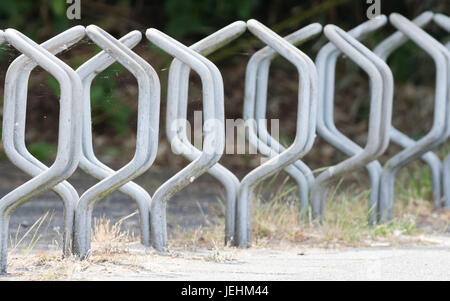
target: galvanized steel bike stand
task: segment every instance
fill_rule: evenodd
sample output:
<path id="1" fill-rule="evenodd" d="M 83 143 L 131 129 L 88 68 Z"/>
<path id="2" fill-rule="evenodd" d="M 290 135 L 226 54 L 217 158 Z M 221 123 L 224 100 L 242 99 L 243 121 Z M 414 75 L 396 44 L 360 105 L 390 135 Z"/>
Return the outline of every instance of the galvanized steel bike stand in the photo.
<path id="1" fill-rule="evenodd" d="M 21 55 L 11 63 L 10 70 L 7 74 L 6 79 L 6 83 L 11 84 L 11 88 L 5 90 L 5 98 L 10 99 L 14 106 L 13 108 L 7 108 L 7 114 L 12 116 L 9 121 L 14 127 L 13 133 L 4 137 L 4 146 L 5 152 L 12 163 L 26 173 L 33 177 L 38 175 L 49 168 L 33 156 L 27 149 L 25 143 L 25 132 L 28 82 L 31 72 L 37 65 L 34 61 L 25 55 Z M 78 201 L 78 194 L 74 187 L 65 180 L 51 189 L 63 200 L 63 204 L 69 204 L 64 207 L 63 238 L 63 251 L 64 255 L 69 254 L 71 245 L 74 213 L 74 210 Z M 70 47 L 75 44 L 85 36 L 85 30 L 83 26 L 75 26 L 40 45 L 54 55 Z"/>
<path id="2" fill-rule="evenodd" d="M 253 60 L 260 63 L 255 67 L 258 69 L 257 74 L 256 100 L 255 111 L 255 117 L 247 116 L 250 118 L 254 118 L 257 125 L 257 133 L 251 135 L 258 135 L 258 141 L 256 146 L 262 154 L 268 157 L 272 157 L 287 149 L 271 136 L 267 129 L 266 117 L 267 95 L 269 71 L 271 63 L 278 54 L 271 47 L 267 46 L 260 50 L 253 55 Z M 314 175 L 310 168 L 302 161 L 298 160 L 294 164 L 290 165 L 284 169 L 296 182 L 299 187 L 298 191 L 298 195 L 300 202 L 300 210 L 304 221 L 309 203 L 309 191 L 314 182 Z M 309 40 L 321 33 L 322 27 L 320 24 L 316 23 L 307 26 L 283 38 L 290 43 L 296 46 Z M 312 146 L 315 136 L 314 127 L 311 126 L 308 143 L 308 147 Z M 313 119 L 317 112 L 311 112 Z M 249 105 L 251 105 L 253 99 L 249 99 Z M 249 130 L 253 130 L 253 127 L 249 127 Z M 316 109 L 315 107 L 310 109 Z"/>
<path id="3" fill-rule="evenodd" d="M 392 111 L 393 83 L 393 79 L 392 74 L 388 66 L 379 58 L 363 45 L 343 30 L 333 25 L 327 25 L 324 31 L 326 36 L 344 53 L 358 65 L 368 74 L 371 85 L 371 98 L 368 137 L 366 146 L 363 151 L 359 152 L 352 157 L 328 169 L 317 177 L 312 193 L 313 217 L 320 217 L 320 221 L 323 221 L 328 187 L 329 183 L 335 178 L 343 174 L 364 166 L 373 161 L 385 151 L 388 145 Z"/>
<path id="4" fill-rule="evenodd" d="M 433 201 L 436 209 L 440 209 L 441 195 L 441 179 L 442 165 L 438 156 L 432 152 L 428 152 L 420 158 L 430 167 L 432 178 Z M 403 45 L 408 39 L 402 32 L 398 31 L 387 38 L 374 49 L 374 53 L 376 54 L 385 61 L 387 61 L 388 57 L 397 49 Z M 405 148 L 412 146 L 417 142 L 395 128 L 391 126 L 391 141 Z M 433 18 L 433 13 L 429 12 L 424 12 L 413 21 L 417 26 L 422 27 L 426 26 Z"/>
<path id="5" fill-rule="evenodd" d="M 160 85 L 158 75 L 148 63 L 120 42 L 106 32 L 94 25 L 91 25 L 86 28 L 86 32 L 90 39 L 98 45 L 117 61 L 130 71 L 137 80 L 139 92 L 138 99 L 138 113 L 136 143 L 136 151 L 132 160 L 127 164 L 116 172 L 107 177 L 86 191 L 81 197 L 77 206 L 75 214 L 74 233 L 74 241 L 73 252 L 83 258 L 88 254 L 90 243 L 90 228 L 93 208 L 96 202 L 146 171 L 152 164 L 156 156 L 158 143 L 159 121 L 160 91 Z"/>
<path id="6" fill-rule="evenodd" d="M 201 151 L 194 147 L 188 139 L 186 125 L 187 121 L 187 117 L 189 78 L 190 67 L 175 58 L 170 67 L 169 74 L 169 82 L 167 100 L 166 127 L 166 132 L 172 147 L 175 152 L 180 154 L 190 161 L 193 161 L 201 155 Z M 225 244 L 234 240 L 235 207 L 237 195 L 240 183 L 239 179 L 230 171 L 218 163 L 208 169 L 208 173 L 217 179 L 224 186 L 226 195 L 226 212 L 225 235 Z M 242 21 L 237 21 L 205 38 L 191 46 L 189 48 L 199 53 L 204 56 L 206 56 L 223 47 L 244 33 L 246 29 L 246 23 Z"/>
<path id="7" fill-rule="evenodd" d="M 317 73 L 314 64 L 306 55 L 258 21 L 250 19 L 247 23 L 247 28 L 262 41 L 290 62 L 297 68 L 299 75 L 299 99 L 297 119 L 297 128 L 296 137 L 292 145 L 284 151 L 269 160 L 245 176 L 241 183 L 237 206 L 237 212 L 236 229 L 237 243 L 239 247 L 248 247 L 251 240 L 251 207 L 254 196 L 254 190 L 255 186 L 266 178 L 285 168 L 301 158 L 309 151 L 308 144 L 310 134 L 315 132 L 316 117 L 310 115 L 316 111 L 315 107 L 317 104 Z M 253 56 L 247 65 L 244 107 L 244 120 L 248 120 L 253 116 L 254 104 L 254 99 L 256 95 L 257 67 L 259 63 Z M 257 130 L 249 131 L 248 132 L 248 138 L 254 146 L 258 138 L 251 135 Z M 246 126 L 252 126 L 251 123 Z"/>
<path id="8" fill-rule="evenodd" d="M 319 101 L 317 121 L 317 129 L 320 136 L 331 145 L 348 156 L 353 156 L 363 151 L 363 148 L 342 134 L 337 128 L 334 122 L 334 101 L 335 71 L 337 60 L 341 52 L 333 43 L 329 42 L 319 51 L 316 60 L 319 76 Z M 375 224 L 377 219 L 377 209 L 379 186 L 379 179 L 382 169 L 381 165 L 377 160 L 365 166 L 369 173 L 371 192 L 369 206 L 369 224 Z M 375 31 L 379 29 L 387 23 L 387 17 L 383 15 L 379 17 L 368 21 L 359 25 L 348 32 L 349 35 L 358 40 L 362 40 Z"/>
<path id="9" fill-rule="evenodd" d="M 380 222 L 386 222 L 392 220 L 393 216 L 395 174 L 398 170 L 414 160 L 420 157 L 441 143 L 445 134 L 446 126 L 446 108 L 447 96 L 448 74 L 448 51 L 439 43 L 424 31 L 409 20 L 402 16 L 394 13 L 390 15 L 390 20 L 393 26 L 401 31 L 432 57 L 436 65 L 436 88 L 433 125 L 429 133 L 419 140 L 413 145 L 406 148 L 386 162 L 381 178 L 380 187 Z M 444 49 L 447 53 L 443 52 Z"/>
<path id="10" fill-rule="evenodd" d="M 446 209 L 450 209 L 450 155 L 447 155 L 444 160 L 443 165 L 443 182 L 444 198 L 445 198 L 444 202 L 444 206 Z M 450 32 L 450 17 L 442 14 L 435 14 L 434 19 L 435 23 L 436 23 L 443 28 L 448 32 Z M 449 132 L 450 128 L 447 128 L 447 133 L 446 138 L 447 140 L 450 134 Z M 450 50 L 450 42 L 446 44 L 446 48 Z M 447 112 L 446 120 L 450 119 L 449 115 Z"/>
<path id="11" fill-rule="evenodd" d="M 151 237 L 152 245 L 158 252 L 165 252 L 167 248 L 166 202 L 176 193 L 191 183 L 198 177 L 206 172 L 217 163 L 222 155 L 225 143 L 224 122 L 224 99 L 223 80 L 219 71 L 215 65 L 205 58 L 196 52 L 154 28 L 149 28 L 146 33 L 146 37 L 153 43 L 191 68 L 198 73 L 202 82 L 203 90 L 204 137 L 203 152 L 191 163 L 175 175 L 160 186 L 154 194 L 150 212 L 151 216 Z M 169 81 L 169 86 L 178 83 Z"/>
<path id="12" fill-rule="evenodd" d="M 90 90 L 92 82 L 95 77 L 116 61 L 104 50 L 86 62 L 76 70 L 82 80 L 84 92 L 83 97 L 83 120 L 82 143 L 82 155 L 80 161 L 80 168 L 88 174 L 93 176 L 99 180 L 102 180 L 112 175 L 116 172 L 101 162 L 96 156 L 93 149 Z M 141 239 L 142 244 L 146 246 L 150 246 L 150 232 L 149 211 L 151 202 L 151 198 L 147 191 L 137 184 L 133 182 L 129 182 L 119 188 L 118 190 L 129 197 L 136 202 L 139 214 Z M 132 49 L 141 41 L 142 35 L 139 31 L 133 31 L 118 40 L 127 47 Z"/>
<path id="13" fill-rule="evenodd" d="M 1 214 L 0 227 L 0 272 L 5 274 L 6 270 L 9 219 L 12 213 L 17 208 L 60 183 L 69 177 L 77 167 L 80 156 L 81 136 L 81 103 L 77 101 L 81 97 L 82 89 L 81 82 L 75 71 L 42 47 L 14 29 L 7 29 L 4 36 L 11 45 L 32 59 L 48 72 L 53 75 L 60 85 L 61 96 L 60 103 L 59 135 L 57 152 L 55 161 L 52 166 L 22 185 L 10 192 L 0 200 L 0 210 Z M 13 137 L 4 137 L 13 135 L 15 125 L 11 121 L 14 117 L 13 97 L 4 99 L 3 141 L 13 141 Z M 73 212 L 72 204 L 69 202 L 64 203 L 66 215 Z M 13 85 L 7 82 L 5 88 L 9 90 L 8 95 L 14 95 Z M 7 70 L 14 74 L 17 70 Z M 66 221 L 70 218 L 66 216 Z"/>

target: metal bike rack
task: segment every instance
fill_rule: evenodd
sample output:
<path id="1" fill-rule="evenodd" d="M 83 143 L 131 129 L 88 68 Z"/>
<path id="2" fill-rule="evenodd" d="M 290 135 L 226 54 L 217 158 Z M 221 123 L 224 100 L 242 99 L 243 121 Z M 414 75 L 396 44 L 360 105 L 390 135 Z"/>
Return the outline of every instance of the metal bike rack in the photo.
<path id="1" fill-rule="evenodd" d="M 338 130 L 334 122 L 334 102 L 335 80 L 335 75 L 337 60 L 341 52 L 330 42 L 321 49 L 315 62 L 319 66 L 319 76 L 323 79 L 321 82 L 321 89 L 323 105 L 323 114 L 318 115 L 324 120 L 318 120 L 319 133 L 332 145 L 346 154 L 346 155 L 351 156 L 363 151 L 363 148 L 348 138 Z M 374 161 L 365 166 L 369 174 L 370 186 L 371 188 L 368 215 L 368 220 L 371 225 L 375 224 L 377 220 L 378 205 L 379 179 L 382 168 L 378 161 Z M 364 22 L 347 33 L 354 38 L 361 41 L 365 39 L 371 34 L 382 27 L 387 23 L 387 17 L 382 15 L 377 18 Z"/>
<path id="2" fill-rule="evenodd" d="M 280 144 L 278 140 L 271 136 L 267 129 L 267 125 L 264 121 L 266 117 L 267 94 L 269 73 L 271 62 L 278 55 L 271 47 L 267 46 L 253 54 L 253 61 L 260 63 L 255 67 L 258 69 L 257 74 L 256 100 L 255 111 L 255 117 L 247 115 L 247 117 L 255 120 L 257 125 L 257 133 L 251 133 L 258 136 L 258 144 L 253 146 L 257 147 L 262 154 L 268 157 L 272 157 L 285 150 L 284 146 Z M 302 161 L 298 160 L 293 164 L 286 167 L 285 172 L 289 174 L 296 182 L 299 187 L 298 191 L 298 195 L 300 202 L 300 209 L 303 215 L 305 215 L 309 204 L 309 190 L 314 182 L 314 176 L 310 168 Z M 283 38 L 290 43 L 296 46 L 309 40 L 316 36 L 322 32 L 322 27 L 319 23 L 314 23 L 303 28 Z M 314 127 L 311 126 L 308 143 L 308 147 L 314 143 L 315 134 Z M 312 119 L 317 114 L 314 111 L 310 113 Z M 248 104 L 250 106 L 254 100 L 250 98 Z M 254 127 L 248 127 L 249 131 L 254 130 Z M 313 107 L 312 110 L 317 108 Z"/>
<path id="3" fill-rule="evenodd" d="M 1 220 L 0 225 L 0 273 L 6 273 L 6 267 L 9 220 L 11 215 L 17 208 L 60 183 L 69 177 L 77 167 L 80 156 L 81 129 L 79 125 L 81 120 L 81 105 L 77 100 L 81 98 L 82 88 L 81 83 L 75 71 L 42 47 L 16 30 L 12 29 L 7 29 L 4 36 L 11 45 L 32 59 L 48 72 L 53 75 L 60 85 L 61 92 L 58 147 L 55 161 L 49 168 L 4 196 L 0 201 Z M 14 98 L 4 98 L 4 113 L 2 142 L 9 142 L 14 141 L 13 134 L 15 129 L 14 118 Z M 68 199 L 63 199 L 65 208 L 66 222 L 73 211 L 72 202 L 67 202 Z M 12 83 L 6 81 L 5 90 L 8 95 L 16 95 Z M 9 69 L 8 72 L 17 73 L 19 71 Z"/>
<path id="4" fill-rule="evenodd" d="M 440 209 L 441 195 L 441 177 L 442 165 L 438 156 L 432 152 L 428 152 L 420 158 L 430 167 L 432 178 L 433 201 L 436 209 Z M 374 53 L 387 62 L 388 57 L 396 50 L 404 44 L 408 39 L 402 32 L 398 31 L 387 38 L 374 49 Z M 391 127 L 391 141 L 404 148 L 412 146 L 416 141 L 412 139 L 405 134 L 393 127 Z M 426 26 L 433 18 L 433 13 L 429 12 L 425 12 L 412 21 L 418 26 L 422 27 Z"/>
<path id="5" fill-rule="evenodd" d="M 196 52 L 154 28 L 151 28 L 146 31 L 146 38 L 157 46 L 187 65 L 199 74 L 202 82 L 203 90 L 204 137 L 203 152 L 196 159 L 183 169 L 160 186 L 154 194 L 150 212 L 151 216 L 151 237 L 152 245 L 157 251 L 162 252 L 167 251 L 167 238 L 166 205 L 167 201 L 176 193 L 188 185 L 215 165 L 222 155 L 225 143 L 224 124 L 224 99 L 223 80 L 220 72 L 214 64 Z M 179 95 L 176 87 L 175 87 L 174 94 Z M 169 82 L 169 86 L 176 84 L 176 82 Z"/>
<path id="6" fill-rule="evenodd" d="M 257 37 L 272 48 L 296 67 L 299 74 L 299 98 L 297 118 L 297 130 L 295 139 L 292 145 L 284 151 L 275 156 L 246 175 L 241 182 L 237 206 L 236 234 L 238 247 L 248 247 L 251 240 L 251 207 L 254 196 L 254 192 L 255 186 L 266 178 L 285 168 L 301 158 L 310 150 L 308 143 L 310 134 L 315 132 L 315 125 L 316 123 L 315 116 L 309 116 L 316 111 L 315 107 L 317 104 L 317 73 L 313 62 L 303 53 L 298 49 L 265 26 L 256 20 L 249 20 L 246 27 Z M 252 57 L 247 65 L 244 107 L 244 120 L 248 120 L 253 116 L 254 104 L 254 98 L 256 97 L 257 67 L 259 63 L 257 58 Z M 253 144 L 257 143 L 257 137 L 251 136 L 257 130 L 248 130 L 248 140 Z M 251 123 L 246 126 L 256 126 Z"/>
<path id="7" fill-rule="evenodd" d="M 318 69 L 319 79 L 319 102 L 317 120 L 317 131 L 320 136 L 331 145 L 348 156 L 353 156 L 363 151 L 363 148 L 342 134 L 337 128 L 334 122 L 334 108 L 335 70 L 338 58 L 341 52 L 333 43 L 329 42 L 321 48 L 316 59 L 316 65 Z M 376 221 L 379 184 L 379 177 L 381 173 L 381 164 L 375 161 L 366 165 L 370 178 L 371 193 L 369 205 L 369 223 L 373 225 Z M 382 15 L 377 18 L 365 22 L 354 28 L 347 33 L 358 41 L 364 39 L 387 23 L 387 17 Z"/>
<path id="8" fill-rule="evenodd" d="M 80 161 L 80 168 L 88 174 L 93 176 L 99 180 L 103 180 L 116 172 L 104 164 L 96 157 L 93 147 L 92 130 L 90 90 L 92 82 L 95 77 L 116 61 L 104 50 L 78 68 L 77 72 L 82 80 L 84 92 L 83 99 L 83 120 L 82 143 L 82 155 Z M 143 245 L 150 246 L 150 232 L 149 211 L 151 198 L 147 191 L 137 184 L 133 182 L 129 182 L 117 189 L 126 195 L 136 202 L 138 208 L 140 225 L 141 241 Z M 142 35 L 139 31 L 133 31 L 121 38 L 119 41 L 129 48 L 135 47 L 141 41 Z"/>
<path id="9" fill-rule="evenodd" d="M 365 148 L 350 158 L 334 166 L 329 168 L 318 176 L 314 185 L 312 200 L 313 217 L 320 217 L 320 221 L 323 221 L 328 188 L 329 183 L 338 176 L 364 166 L 373 161 L 385 151 L 389 142 L 389 131 L 391 122 L 393 90 L 393 79 L 391 71 L 387 65 L 367 48 L 343 30 L 333 25 L 327 25 L 325 28 L 325 34 L 330 40 L 334 44 L 368 74 L 371 85 L 371 96 L 369 122 L 368 136 Z"/>
<path id="10" fill-rule="evenodd" d="M 334 122 L 334 97 L 335 69 L 338 58 L 341 52 L 330 42 L 320 50 L 316 60 L 320 80 L 320 95 L 319 99 L 322 103 L 319 107 L 318 122 L 318 134 L 334 147 L 349 156 L 353 156 L 363 151 L 363 148 L 342 134 L 337 128 Z M 371 193 L 369 205 L 369 223 L 372 224 L 376 223 L 378 195 L 379 179 L 381 172 L 381 166 L 378 161 L 373 161 L 366 166 L 369 173 L 371 186 Z M 387 19 L 383 14 L 377 18 L 368 21 L 356 27 L 348 32 L 349 35 L 358 40 L 363 40 L 370 34 L 382 27 L 387 23 Z"/>
<path id="11" fill-rule="evenodd" d="M 10 70 L 7 74 L 6 81 L 11 84 L 11 89 L 5 90 L 5 98 L 10 100 L 15 106 L 12 108 L 7 107 L 5 114 L 12 116 L 8 122 L 14 125 L 14 130 L 12 134 L 4 137 L 3 143 L 5 152 L 12 163 L 24 172 L 33 177 L 38 175 L 49 168 L 36 158 L 27 150 L 25 142 L 26 109 L 27 105 L 27 93 L 28 83 L 31 72 L 37 65 L 34 61 L 25 55 L 21 55 L 11 63 Z M 66 255 L 70 253 L 70 248 L 72 236 L 74 210 L 78 201 L 78 194 L 74 187 L 65 180 L 52 189 L 63 201 L 64 205 L 63 240 L 63 253 Z M 85 30 L 83 26 L 77 26 L 67 30 L 44 43 L 40 45 L 54 55 L 62 51 L 75 44 L 85 36 Z"/>
<path id="12" fill-rule="evenodd" d="M 319 108 L 319 112 L 324 111 L 318 115 L 318 131 L 321 136 L 334 147 L 349 156 L 353 156 L 363 151 L 363 148 L 342 134 L 337 128 L 334 122 L 334 102 L 335 80 L 335 72 L 337 60 L 341 52 L 330 42 L 321 49 L 316 60 L 316 64 L 318 67 L 321 87 L 320 92 L 322 104 Z M 377 217 L 377 210 L 379 183 L 379 177 L 381 173 L 381 165 L 378 161 L 374 161 L 365 166 L 369 173 L 370 185 L 371 189 L 370 194 L 369 209 L 368 213 L 369 217 L 369 224 L 375 224 Z M 382 27 L 387 23 L 387 17 L 382 15 L 377 18 L 368 21 L 361 24 L 348 32 L 349 35 L 358 40 L 363 40 L 371 34 Z"/>
<path id="13" fill-rule="evenodd" d="M 395 179 L 395 175 L 398 170 L 414 160 L 419 158 L 442 142 L 445 134 L 446 126 L 446 109 L 447 95 L 448 75 L 448 52 L 443 45 L 442 45 L 412 22 L 399 14 L 394 13 L 390 15 L 390 21 L 392 25 L 401 31 L 432 57 L 436 65 L 436 86 L 434 112 L 434 116 L 432 128 L 427 134 L 411 146 L 406 148 L 387 161 L 384 166 L 380 181 L 380 222 L 386 222 L 392 220 L 393 216 L 394 189 Z"/>
<path id="14" fill-rule="evenodd" d="M 450 209 L 450 155 L 447 155 L 444 160 L 443 165 L 443 191 L 445 200 L 444 201 L 444 206 L 446 209 Z M 443 28 L 448 32 L 450 32 L 450 17 L 442 14 L 435 14 L 434 18 L 434 22 L 438 24 L 439 26 Z M 450 50 L 450 41 L 446 44 L 446 48 Z M 447 133 L 446 138 L 448 138 L 450 134 L 449 132 L 450 128 L 447 128 Z M 450 119 L 447 112 L 447 120 Z M 450 110 L 450 105 L 449 108 Z"/>
<path id="15" fill-rule="evenodd" d="M 74 235 L 73 252 L 83 258 L 88 254 L 90 243 L 90 228 L 93 208 L 96 202 L 146 171 L 152 164 L 156 156 L 158 143 L 159 121 L 160 91 L 160 85 L 158 75 L 148 63 L 120 42 L 106 32 L 94 25 L 91 25 L 86 28 L 86 32 L 90 39 L 98 45 L 117 61 L 133 74 L 137 80 L 139 92 L 138 101 L 138 110 L 136 144 L 136 150 L 133 159 L 123 167 L 102 180 L 98 183 L 89 189 L 81 196 L 75 212 Z"/>
<path id="16" fill-rule="evenodd" d="M 187 117 L 189 79 L 190 67 L 175 58 L 170 67 L 169 72 L 169 82 L 171 83 L 168 87 L 166 122 L 166 133 L 174 151 L 181 154 L 190 161 L 193 161 L 201 155 L 201 151 L 194 147 L 188 139 L 186 126 Z M 225 244 L 232 241 L 234 238 L 235 207 L 237 195 L 240 183 L 239 179 L 230 171 L 218 163 L 217 163 L 207 171 L 224 186 L 226 194 L 226 212 L 225 235 Z M 212 34 L 189 47 L 205 57 L 239 37 L 246 29 L 246 23 L 242 21 L 237 21 Z"/>
<path id="17" fill-rule="evenodd" d="M 334 122 L 334 98 L 335 74 L 337 61 L 341 52 L 333 43 L 329 42 L 319 52 L 316 59 L 316 64 L 318 69 L 320 81 L 319 98 L 320 103 L 318 111 L 319 111 L 317 122 L 317 130 L 320 136 L 331 145 L 348 156 L 353 156 L 363 151 L 363 148 L 342 134 L 337 128 Z M 377 160 L 368 164 L 366 168 L 369 174 L 370 184 L 371 189 L 370 193 L 369 210 L 369 224 L 375 224 L 377 219 L 379 182 L 382 166 Z M 384 26 L 387 22 L 387 17 L 383 15 L 363 23 L 348 32 L 349 35 L 358 40 L 363 40 L 372 33 Z"/>

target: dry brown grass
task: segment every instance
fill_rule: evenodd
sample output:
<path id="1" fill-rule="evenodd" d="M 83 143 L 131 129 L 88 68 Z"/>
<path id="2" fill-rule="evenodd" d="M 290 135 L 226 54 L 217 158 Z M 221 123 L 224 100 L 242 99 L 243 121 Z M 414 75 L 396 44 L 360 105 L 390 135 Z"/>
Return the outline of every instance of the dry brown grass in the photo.
<path id="1" fill-rule="evenodd" d="M 302 219 L 295 196 L 295 188 L 286 179 L 275 189 L 271 188 L 271 183 L 264 185 L 258 192 L 259 196 L 253 204 L 253 248 L 275 249 L 308 248 L 333 248 L 389 245 L 422 244 L 422 233 L 449 232 L 450 211 L 433 212 L 432 204 L 420 195 L 426 195 L 430 192 L 421 188 L 417 189 L 408 185 L 400 186 L 395 209 L 395 220 L 388 224 L 373 226 L 368 226 L 367 201 L 370 192 L 358 189 L 359 185 L 348 185 L 346 190 L 339 189 L 339 185 L 329 198 L 325 222 L 322 226 L 318 227 Z M 130 275 L 141 275 L 165 269 L 157 265 L 164 257 L 166 261 L 172 258 L 221 263 L 235 261 L 239 254 L 239 250 L 223 244 L 224 227 L 223 212 L 219 212 L 218 216 L 209 220 L 206 227 L 200 227 L 196 229 L 176 229 L 171 233 L 169 243 L 170 253 L 163 257 L 151 249 L 140 245 L 133 233 L 122 229 L 123 222 L 135 214 L 125 217 L 114 224 L 106 218 L 95 219 L 92 235 L 92 249 L 87 259 L 82 261 L 72 256 L 64 258 L 57 253 L 46 252 L 27 254 L 13 251 L 9 256 L 9 279 L 33 280 L 102 279 L 107 275 L 117 276 Z"/>
<path id="2" fill-rule="evenodd" d="M 361 189 L 359 183 L 346 185 L 347 189 L 341 190 L 339 183 L 330 194 L 327 206 L 325 222 L 319 227 L 302 218 L 297 203 L 295 193 L 297 188 L 288 182 L 287 178 L 274 188 L 274 181 L 269 181 L 260 187 L 257 198 L 253 205 L 252 221 L 253 225 L 253 247 L 277 248 L 293 245 L 297 246 L 330 248 L 339 247 L 366 247 L 378 245 L 396 245 L 415 244 L 421 241 L 421 235 L 426 233 L 447 232 L 450 224 L 449 213 L 445 211 L 434 212 L 432 203 L 427 199 L 431 193 L 429 183 L 423 183 L 429 179 L 429 174 L 420 168 L 413 168 L 412 171 L 402 173 L 396 189 L 395 218 L 392 222 L 371 227 L 368 222 L 368 203 L 369 191 Z M 193 251 L 204 248 L 213 250 L 219 241 L 223 241 L 224 225 L 223 220 L 218 218 L 211 221 L 208 226 L 192 230 L 177 229 L 171 236 L 171 247 Z"/>
<path id="3" fill-rule="evenodd" d="M 136 241 L 134 233 L 127 230 L 122 229 L 123 222 L 137 214 L 137 210 L 135 212 L 121 219 L 117 222 L 113 223 L 108 219 L 104 217 L 94 219 L 94 226 L 91 237 L 93 246 L 91 253 L 93 251 L 99 254 L 105 254 L 105 255 L 118 253 L 122 253 L 128 251 L 124 247 L 128 243 Z"/>

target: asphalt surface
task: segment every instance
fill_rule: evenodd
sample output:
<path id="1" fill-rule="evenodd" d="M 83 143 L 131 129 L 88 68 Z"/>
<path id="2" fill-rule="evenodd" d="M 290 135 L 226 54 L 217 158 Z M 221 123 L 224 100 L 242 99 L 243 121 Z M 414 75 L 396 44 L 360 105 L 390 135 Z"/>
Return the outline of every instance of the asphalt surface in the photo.
<path id="1" fill-rule="evenodd" d="M 159 258 L 153 266 L 151 273 L 142 273 L 138 275 L 127 275 L 126 279 L 145 280 L 273 280 L 326 280 L 335 281 L 352 280 L 356 281 L 369 280 L 391 280 L 395 281 L 430 280 L 450 280 L 450 237 L 440 237 L 433 240 L 438 244 L 431 246 L 419 247 L 354 249 L 329 251 L 321 250 L 308 250 L 300 252 L 293 250 L 282 251 L 262 249 L 241 250 L 233 253 L 234 260 L 221 263 L 195 260 L 183 258 Z M 119 276 L 112 279 L 125 279 Z"/>

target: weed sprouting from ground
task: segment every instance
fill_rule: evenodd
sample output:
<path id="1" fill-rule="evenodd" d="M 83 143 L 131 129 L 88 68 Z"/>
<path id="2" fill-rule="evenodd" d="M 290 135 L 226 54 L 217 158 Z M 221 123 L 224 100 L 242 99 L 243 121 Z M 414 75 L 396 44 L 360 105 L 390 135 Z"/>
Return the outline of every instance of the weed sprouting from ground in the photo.
<path id="1" fill-rule="evenodd" d="M 135 212 L 121 219 L 117 222 L 113 223 L 108 219 L 104 217 L 96 218 L 94 220 L 94 227 L 92 233 L 92 243 L 97 247 L 92 250 L 98 253 L 111 254 L 124 251 L 124 247 L 127 243 L 135 241 L 134 233 L 133 233 L 128 230 L 122 230 L 122 226 L 124 221 L 132 217 L 137 214 L 137 210 Z"/>
<path id="2" fill-rule="evenodd" d="M 19 234 L 21 231 L 21 224 L 19 224 L 18 228 L 14 237 L 11 236 L 10 239 L 11 252 L 21 249 L 24 255 L 28 255 L 31 251 L 32 252 L 36 245 L 42 237 L 47 232 L 48 228 L 53 220 L 54 212 L 50 213 L 46 212 L 43 216 L 39 217 L 29 229 L 19 238 Z M 27 239 L 30 237 L 29 241 Z"/>

